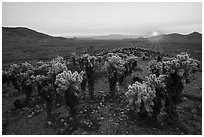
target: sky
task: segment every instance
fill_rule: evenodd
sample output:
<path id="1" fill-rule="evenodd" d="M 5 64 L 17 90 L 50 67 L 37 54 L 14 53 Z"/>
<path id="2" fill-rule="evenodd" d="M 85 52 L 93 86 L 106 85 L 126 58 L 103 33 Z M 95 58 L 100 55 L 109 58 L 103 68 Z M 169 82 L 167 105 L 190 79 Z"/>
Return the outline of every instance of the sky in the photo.
<path id="1" fill-rule="evenodd" d="M 87 2 L 83 3 L 77 2 L 78 3 L 64 2 L 34 2 L 36 3 L 30 2 L 3 2 L 2 7 L 2 25 L 5 27 L 27 27 L 35 30 L 41 32 L 55 36 L 66 36 L 99 35 L 115 34 L 144 36 L 155 31 L 166 34 L 172 33 L 176 33 L 187 34 L 196 31 L 202 33 L 202 3 L 200 2 L 188 3 L 190 2 L 167 2 L 163 3 L 159 2 L 152 2 L 154 3 L 147 2 L 143 3 L 139 2 L 126 3 L 122 2 L 95 3 Z"/>

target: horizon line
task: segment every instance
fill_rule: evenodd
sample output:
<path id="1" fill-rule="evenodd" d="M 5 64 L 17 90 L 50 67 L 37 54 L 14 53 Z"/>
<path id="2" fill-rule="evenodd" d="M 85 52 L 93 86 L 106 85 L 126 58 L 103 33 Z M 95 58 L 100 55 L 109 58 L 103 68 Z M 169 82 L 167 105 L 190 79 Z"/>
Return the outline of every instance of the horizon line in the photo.
<path id="1" fill-rule="evenodd" d="M 51 34 L 41 31 L 40 31 L 36 29 L 30 28 L 32 27 L 22 26 L 2 26 L 2 28 L 24 28 L 29 29 L 35 31 L 39 33 L 41 33 L 54 37 L 65 37 L 63 38 L 72 37 L 92 37 L 103 36 L 114 35 L 129 36 L 143 37 L 147 37 L 147 35 L 131 34 L 114 33 L 98 34 L 82 34 L 66 35 L 55 35 Z M 201 34 L 202 36 L 202 32 L 196 31 L 192 31 L 187 33 L 175 32 L 165 33 L 161 33 L 161 35 L 177 34 L 185 35 L 188 35 L 192 33 L 196 33 L 194 32 Z"/>

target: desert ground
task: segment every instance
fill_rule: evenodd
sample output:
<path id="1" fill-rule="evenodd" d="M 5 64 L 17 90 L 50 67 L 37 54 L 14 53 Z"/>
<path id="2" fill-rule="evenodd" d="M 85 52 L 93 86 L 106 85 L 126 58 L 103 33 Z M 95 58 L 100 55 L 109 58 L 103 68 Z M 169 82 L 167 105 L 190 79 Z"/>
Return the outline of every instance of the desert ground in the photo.
<path id="1" fill-rule="evenodd" d="M 31 98 L 32 105 L 30 105 L 20 109 L 16 109 L 13 104 L 16 99 L 21 99 L 26 98 L 24 94 L 14 89 L 12 85 L 7 86 L 6 84 L 2 84 L 2 134 L 7 135 L 32 135 L 30 134 L 39 135 L 69 134 L 80 135 L 180 135 L 185 134 L 202 135 L 202 67 L 195 73 L 192 76 L 190 84 L 185 85 L 184 94 L 184 101 L 179 105 L 177 109 L 182 126 L 178 124 L 165 122 L 165 117 L 161 118 L 163 122 L 157 125 L 149 119 L 141 121 L 134 117 L 129 116 L 126 110 L 125 98 L 124 94 L 127 90 L 128 85 L 131 84 L 133 76 L 137 74 L 143 79 L 147 73 L 147 68 L 148 64 L 151 59 L 145 60 L 138 56 L 138 64 L 131 75 L 126 78 L 120 88 L 120 92 L 115 100 L 106 96 L 102 99 L 101 91 L 104 91 L 105 95 L 109 93 L 107 74 L 108 73 L 97 71 L 98 76 L 94 84 L 94 100 L 89 100 L 87 92 L 85 99 L 80 101 L 78 108 L 80 125 L 72 126 L 73 120 L 64 105 L 57 106 L 52 108 L 53 121 L 53 125 L 48 125 L 46 116 L 45 103 L 39 100 L 34 93 Z M 80 54 L 88 52 L 91 50 L 95 53 L 99 53 L 103 51 L 120 48 L 137 47 L 145 48 L 174 56 L 183 51 L 187 52 L 194 58 L 202 62 L 202 43 L 196 42 L 161 41 L 154 43 L 132 39 L 116 40 L 102 40 L 82 39 L 72 38 L 74 39 L 56 38 L 52 38 L 48 36 L 37 37 L 35 36 L 27 38 L 17 34 L 3 32 L 2 59 L 3 70 L 9 65 L 15 63 L 30 62 L 50 60 L 58 55 L 68 59 L 71 53 L 75 53 Z M 63 125 L 65 121 L 67 124 Z"/>

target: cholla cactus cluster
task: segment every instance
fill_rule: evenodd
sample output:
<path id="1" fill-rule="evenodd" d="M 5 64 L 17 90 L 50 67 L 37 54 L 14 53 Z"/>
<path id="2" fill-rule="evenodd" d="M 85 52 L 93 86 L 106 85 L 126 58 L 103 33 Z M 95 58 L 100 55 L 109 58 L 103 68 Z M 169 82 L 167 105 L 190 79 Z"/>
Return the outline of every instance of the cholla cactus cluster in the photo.
<path id="1" fill-rule="evenodd" d="M 18 74 L 16 75 L 22 79 L 25 78 L 32 78 L 30 77 L 34 74 L 33 70 L 28 70 L 25 72 L 21 72 Z"/>
<path id="2" fill-rule="evenodd" d="M 128 54 L 118 53 L 117 52 L 118 56 L 119 56 L 123 59 L 127 59 L 128 56 L 126 55 Z M 137 56 L 132 55 L 135 57 Z M 132 57 L 132 56 L 131 55 L 131 57 Z"/>
<path id="3" fill-rule="evenodd" d="M 163 56 L 162 61 L 166 62 L 164 61 L 170 61 L 176 58 L 174 57 L 164 57 Z"/>
<path id="4" fill-rule="evenodd" d="M 119 56 L 115 55 L 112 55 L 114 56 L 108 57 L 107 65 L 110 66 L 111 65 L 115 66 L 116 65 L 124 63 L 123 62 L 123 61 Z"/>
<path id="5" fill-rule="evenodd" d="M 106 55 L 108 58 L 113 56 L 115 54 L 113 53 L 109 53 Z"/>
<path id="6" fill-rule="evenodd" d="M 83 53 L 82 58 L 87 59 L 89 56 L 89 54 L 84 54 Z"/>
<path id="7" fill-rule="evenodd" d="M 59 56 L 57 56 L 57 57 L 52 59 L 51 64 L 62 63 L 62 64 L 66 62 L 65 61 L 63 57 Z"/>
<path id="8" fill-rule="evenodd" d="M 54 73 L 57 74 L 64 71 L 67 71 L 67 66 L 66 65 L 59 62 L 58 62 L 54 64 L 53 63 L 49 71 Z"/>
<path id="9" fill-rule="evenodd" d="M 88 54 L 84 54 L 83 53 L 82 58 L 89 60 L 95 60 L 98 59 L 94 56 Z"/>
<path id="10" fill-rule="evenodd" d="M 10 72 L 6 70 L 2 70 L 2 75 L 9 75 Z"/>
<path id="11" fill-rule="evenodd" d="M 126 69 L 123 64 L 120 64 L 116 66 L 116 68 L 118 72 L 118 74 L 122 75 L 123 73 Z"/>
<path id="12" fill-rule="evenodd" d="M 30 78 L 29 77 L 27 73 L 23 73 L 21 71 L 18 75 L 17 73 L 17 77 L 21 79 L 21 80 L 26 79 Z"/>
<path id="13" fill-rule="evenodd" d="M 160 72 L 159 73 L 161 74 L 162 73 L 162 69 L 163 67 L 161 62 L 157 62 L 156 60 L 151 60 L 148 65 L 148 70 L 152 73 Z"/>
<path id="14" fill-rule="evenodd" d="M 30 69 L 34 69 L 33 68 L 32 64 L 28 63 L 29 62 L 25 62 L 21 64 L 21 67 L 23 71 L 26 71 Z"/>
<path id="15" fill-rule="evenodd" d="M 37 70 L 48 70 L 50 66 L 48 63 L 44 63 L 40 65 L 38 67 L 37 65 Z"/>
<path id="16" fill-rule="evenodd" d="M 87 54 L 83 54 L 82 58 L 86 60 L 86 61 L 92 65 L 96 65 L 97 61 L 97 58 L 98 57 L 94 56 Z"/>
<path id="17" fill-rule="evenodd" d="M 98 59 L 94 56 L 89 55 L 88 58 L 88 60 L 91 60 L 89 61 L 94 60 L 94 61 Z"/>
<path id="18" fill-rule="evenodd" d="M 120 89 L 119 84 L 117 81 L 116 85 L 116 89 L 119 93 Z"/>
<path id="19" fill-rule="evenodd" d="M 177 57 L 172 59 L 172 60 L 162 62 L 164 63 L 164 67 L 168 73 L 175 74 L 175 73 L 179 76 L 185 79 L 189 79 L 191 75 L 191 73 L 193 70 L 197 70 L 197 65 L 198 65 L 194 59 L 191 59 L 187 53 L 180 53 L 182 54 L 178 54 Z"/>
<path id="20" fill-rule="evenodd" d="M 32 75 L 31 78 L 33 81 L 33 82 L 37 82 L 41 84 L 44 83 L 42 82 L 46 80 L 46 77 L 43 75 L 38 75 L 36 76 Z"/>
<path id="21" fill-rule="evenodd" d="M 156 91 L 150 87 L 144 82 L 145 83 L 140 83 L 136 81 L 134 84 L 128 86 L 128 90 L 125 94 L 127 97 L 129 102 L 128 107 L 129 108 L 134 111 L 139 112 L 141 111 L 141 107 L 145 107 L 144 108 L 147 112 L 151 112 L 153 111 L 152 108 L 153 104 L 154 106 L 153 100 L 156 95 Z M 144 105 L 141 104 L 143 103 Z"/>
<path id="22" fill-rule="evenodd" d="M 108 60 L 105 64 L 105 68 L 114 67 L 117 71 L 117 73 L 122 75 L 125 70 L 124 63 L 125 65 L 125 61 L 122 59 L 120 59 L 122 58 L 116 55 L 112 55 L 114 56 L 108 57 Z"/>
<path id="23" fill-rule="evenodd" d="M 103 56 L 97 56 L 97 60 L 102 60 L 103 58 Z"/>
<path id="24" fill-rule="evenodd" d="M 10 64 L 10 69 L 8 71 L 11 73 L 19 73 L 20 71 L 20 65 L 16 64 L 12 64 L 11 66 Z"/>
<path id="25" fill-rule="evenodd" d="M 40 66 L 46 63 L 42 61 L 37 61 L 35 64 L 35 65 Z"/>
<path id="26" fill-rule="evenodd" d="M 82 70 L 79 74 L 76 70 L 73 74 L 70 70 L 68 71 L 64 71 L 56 76 L 55 84 L 58 85 L 57 91 L 59 92 L 60 91 L 66 91 L 69 87 L 70 86 L 73 84 L 77 83 L 81 83 L 83 79 L 83 75 L 84 73 Z M 76 88 L 78 88 L 77 86 Z"/>
<path id="27" fill-rule="evenodd" d="M 129 62 L 137 60 L 137 57 L 133 55 L 131 55 L 129 56 L 125 59 Z"/>
<path id="28" fill-rule="evenodd" d="M 164 88 L 165 88 L 165 85 L 163 81 L 164 81 L 165 75 L 159 75 L 159 77 L 155 77 L 157 76 L 155 74 L 151 74 L 148 76 L 146 76 L 147 82 L 146 82 L 151 88 L 155 89 L 159 88 L 157 89 Z"/>

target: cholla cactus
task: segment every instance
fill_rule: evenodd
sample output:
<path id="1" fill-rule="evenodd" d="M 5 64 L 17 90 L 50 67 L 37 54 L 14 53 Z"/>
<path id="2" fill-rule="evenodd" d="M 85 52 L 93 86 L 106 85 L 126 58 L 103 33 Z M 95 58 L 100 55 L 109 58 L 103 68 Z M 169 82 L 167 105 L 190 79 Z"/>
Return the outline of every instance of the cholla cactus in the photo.
<path id="1" fill-rule="evenodd" d="M 33 67 L 30 63 L 26 62 L 25 62 L 21 64 L 23 66 L 21 66 L 23 71 L 26 71 L 30 69 L 33 69 Z"/>
<path id="2" fill-rule="evenodd" d="M 14 64 L 10 65 L 10 67 L 9 72 L 18 74 L 19 72 L 20 74 L 21 68 L 20 70 L 20 65 L 16 64 Z"/>
<path id="3" fill-rule="evenodd" d="M 59 63 L 52 64 L 52 65 L 49 71 L 51 74 L 51 72 L 57 74 L 64 71 L 67 71 L 67 66 L 64 64 L 57 62 Z"/>
<path id="4" fill-rule="evenodd" d="M 88 62 L 92 64 L 91 65 L 95 66 L 96 64 L 97 58 L 95 56 L 91 56 L 89 55 L 87 59 Z"/>
<path id="5" fill-rule="evenodd" d="M 88 59 L 89 60 L 91 61 L 92 60 L 96 60 L 98 59 L 94 56 L 90 56 L 89 54 Z"/>
<path id="6" fill-rule="evenodd" d="M 120 89 L 119 84 L 117 81 L 116 85 L 116 89 L 119 93 Z"/>
<path id="7" fill-rule="evenodd" d="M 2 70 L 2 75 L 9 75 L 10 72 L 6 70 Z"/>
<path id="8" fill-rule="evenodd" d="M 86 61 L 92 65 L 96 65 L 97 61 L 98 61 L 97 58 L 97 57 L 89 55 L 90 54 L 83 54 L 82 58 L 86 60 Z"/>
<path id="9" fill-rule="evenodd" d="M 18 78 L 20 78 L 20 80 L 24 80 L 29 78 L 28 74 L 26 73 L 19 72 L 21 73 L 17 74 Z"/>
<path id="10" fill-rule="evenodd" d="M 55 57 L 57 58 L 52 59 L 51 63 L 53 64 L 60 63 L 65 63 L 65 61 L 63 57 L 59 56 Z"/>
<path id="11" fill-rule="evenodd" d="M 76 83 L 81 83 L 82 81 L 84 72 L 82 70 L 79 74 L 76 70 L 73 74 L 70 70 L 68 71 L 64 71 L 56 76 L 55 84 L 58 85 L 57 91 L 59 92 L 61 91 L 65 91 L 71 86 Z M 75 87 L 76 90 L 80 87 L 76 86 Z"/>
<path id="12" fill-rule="evenodd" d="M 125 61 L 118 56 L 116 55 L 111 56 L 113 57 L 108 57 L 108 60 L 105 64 L 105 68 L 110 70 L 113 71 L 114 70 L 115 71 L 116 70 L 119 75 L 122 75 L 125 70 L 124 63 L 125 65 Z M 109 69 L 112 68 L 112 67 L 116 68 L 112 70 L 113 69 Z M 114 72 L 109 72 L 112 73 Z M 111 73 L 110 75 L 112 75 Z"/>
<path id="13" fill-rule="evenodd" d="M 112 53 L 109 53 L 108 52 L 107 57 L 111 57 L 115 54 Z"/>
<path id="14" fill-rule="evenodd" d="M 13 69 L 21 67 L 17 64 L 12 64 L 11 66 L 10 64 L 10 69 Z"/>
<path id="15" fill-rule="evenodd" d="M 32 75 L 31 78 L 33 82 L 37 82 L 41 84 L 44 83 L 42 82 L 46 80 L 46 76 L 42 75 L 38 75 L 36 76 Z"/>
<path id="16" fill-rule="evenodd" d="M 30 76 L 34 74 L 34 71 L 32 70 L 27 70 L 26 72 L 28 76 Z"/>
<path id="17" fill-rule="evenodd" d="M 73 57 L 76 57 L 76 53 L 72 52 L 74 53 L 71 53 L 72 58 Z"/>
<path id="18" fill-rule="evenodd" d="M 137 62 L 137 57 L 133 55 L 129 56 L 125 59 L 129 62 L 134 61 L 136 60 Z"/>
<path id="19" fill-rule="evenodd" d="M 156 60 L 151 60 L 148 65 L 148 71 L 149 69 L 150 73 L 157 74 L 158 75 L 162 73 L 163 66 L 161 62 L 157 62 Z"/>
<path id="20" fill-rule="evenodd" d="M 108 57 L 107 65 L 109 66 L 112 65 L 114 66 L 120 63 L 122 63 L 122 59 L 118 56 L 116 55 L 112 55 L 114 56 Z"/>
<path id="21" fill-rule="evenodd" d="M 175 74 L 181 77 L 185 80 L 190 78 L 191 74 L 191 73 L 193 70 L 197 70 L 197 68 L 198 64 L 197 64 L 196 60 L 190 58 L 188 54 L 186 53 L 182 53 L 177 55 L 177 58 L 172 58 L 172 60 L 166 61 L 164 61 L 164 67 L 169 75 L 169 73 L 171 74 Z"/>
<path id="22" fill-rule="evenodd" d="M 83 53 L 82 58 L 86 58 L 90 55 L 88 54 L 84 54 Z"/>
<path id="23" fill-rule="evenodd" d="M 46 63 L 42 64 L 36 68 L 39 70 L 49 70 L 50 64 Z"/>
<path id="24" fill-rule="evenodd" d="M 18 74 L 17 75 L 20 79 L 21 80 L 22 80 L 25 79 L 23 80 L 28 79 L 32 79 L 32 77 L 34 73 L 32 70 L 28 70 L 25 72 L 21 72 Z"/>
<path id="25" fill-rule="evenodd" d="M 44 64 L 46 62 L 41 61 L 37 61 L 35 64 L 38 66 L 40 66 Z"/>
<path id="26" fill-rule="evenodd" d="M 144 108 L 147 112 L 151 112 L 153 111 L 152 108 L 153 104 L 154 106 L 153 100 L 156 95 L 156 91 L 150 87 L 144 82 L 145 83 L 140 83 L 136 81 L 134 84 L 128 86 L 128 90 L 125 94 L 127 97 L 129 102 L 128 107 L 129 108 L 134 111 L 139 112 L 141 111 L 141 107 L 145 107 Z M 145 104 L 143 105 L 142 106 L 142 101 Z"/>
<path id="27" fill-rule="evenodd" d="M 97 56 L 97 60 L 102 60 L 103 58 L 103 56 Z"/>
<path id="28" fill-rule="evenodd" d="M 117 71 L 119 75 L 122 75 L 125 71 L 126 69 L 123 64 L 120 64 L 116 66 Z"/>
<path id="29" fill-rule="evenodd" d="M 165 85 L 163 81 L 164 81 L 165 75 L 159 75 L 159 77 L 155 77 L 157 76 L 154 74 L 149 74 L 151 75 L 147 76 L 146 75 L 147 83 L 152 89 L 156 89 L 156 88 L 160 89 L 161 88 L 165 88 Z"/>
<path id="30" fill-rule="evenodd" d="M 175 57 L 172 58 L 168 57 L 164 57 L 163 56 L 162 61 L 170 61 L 174 59 Z"/>

